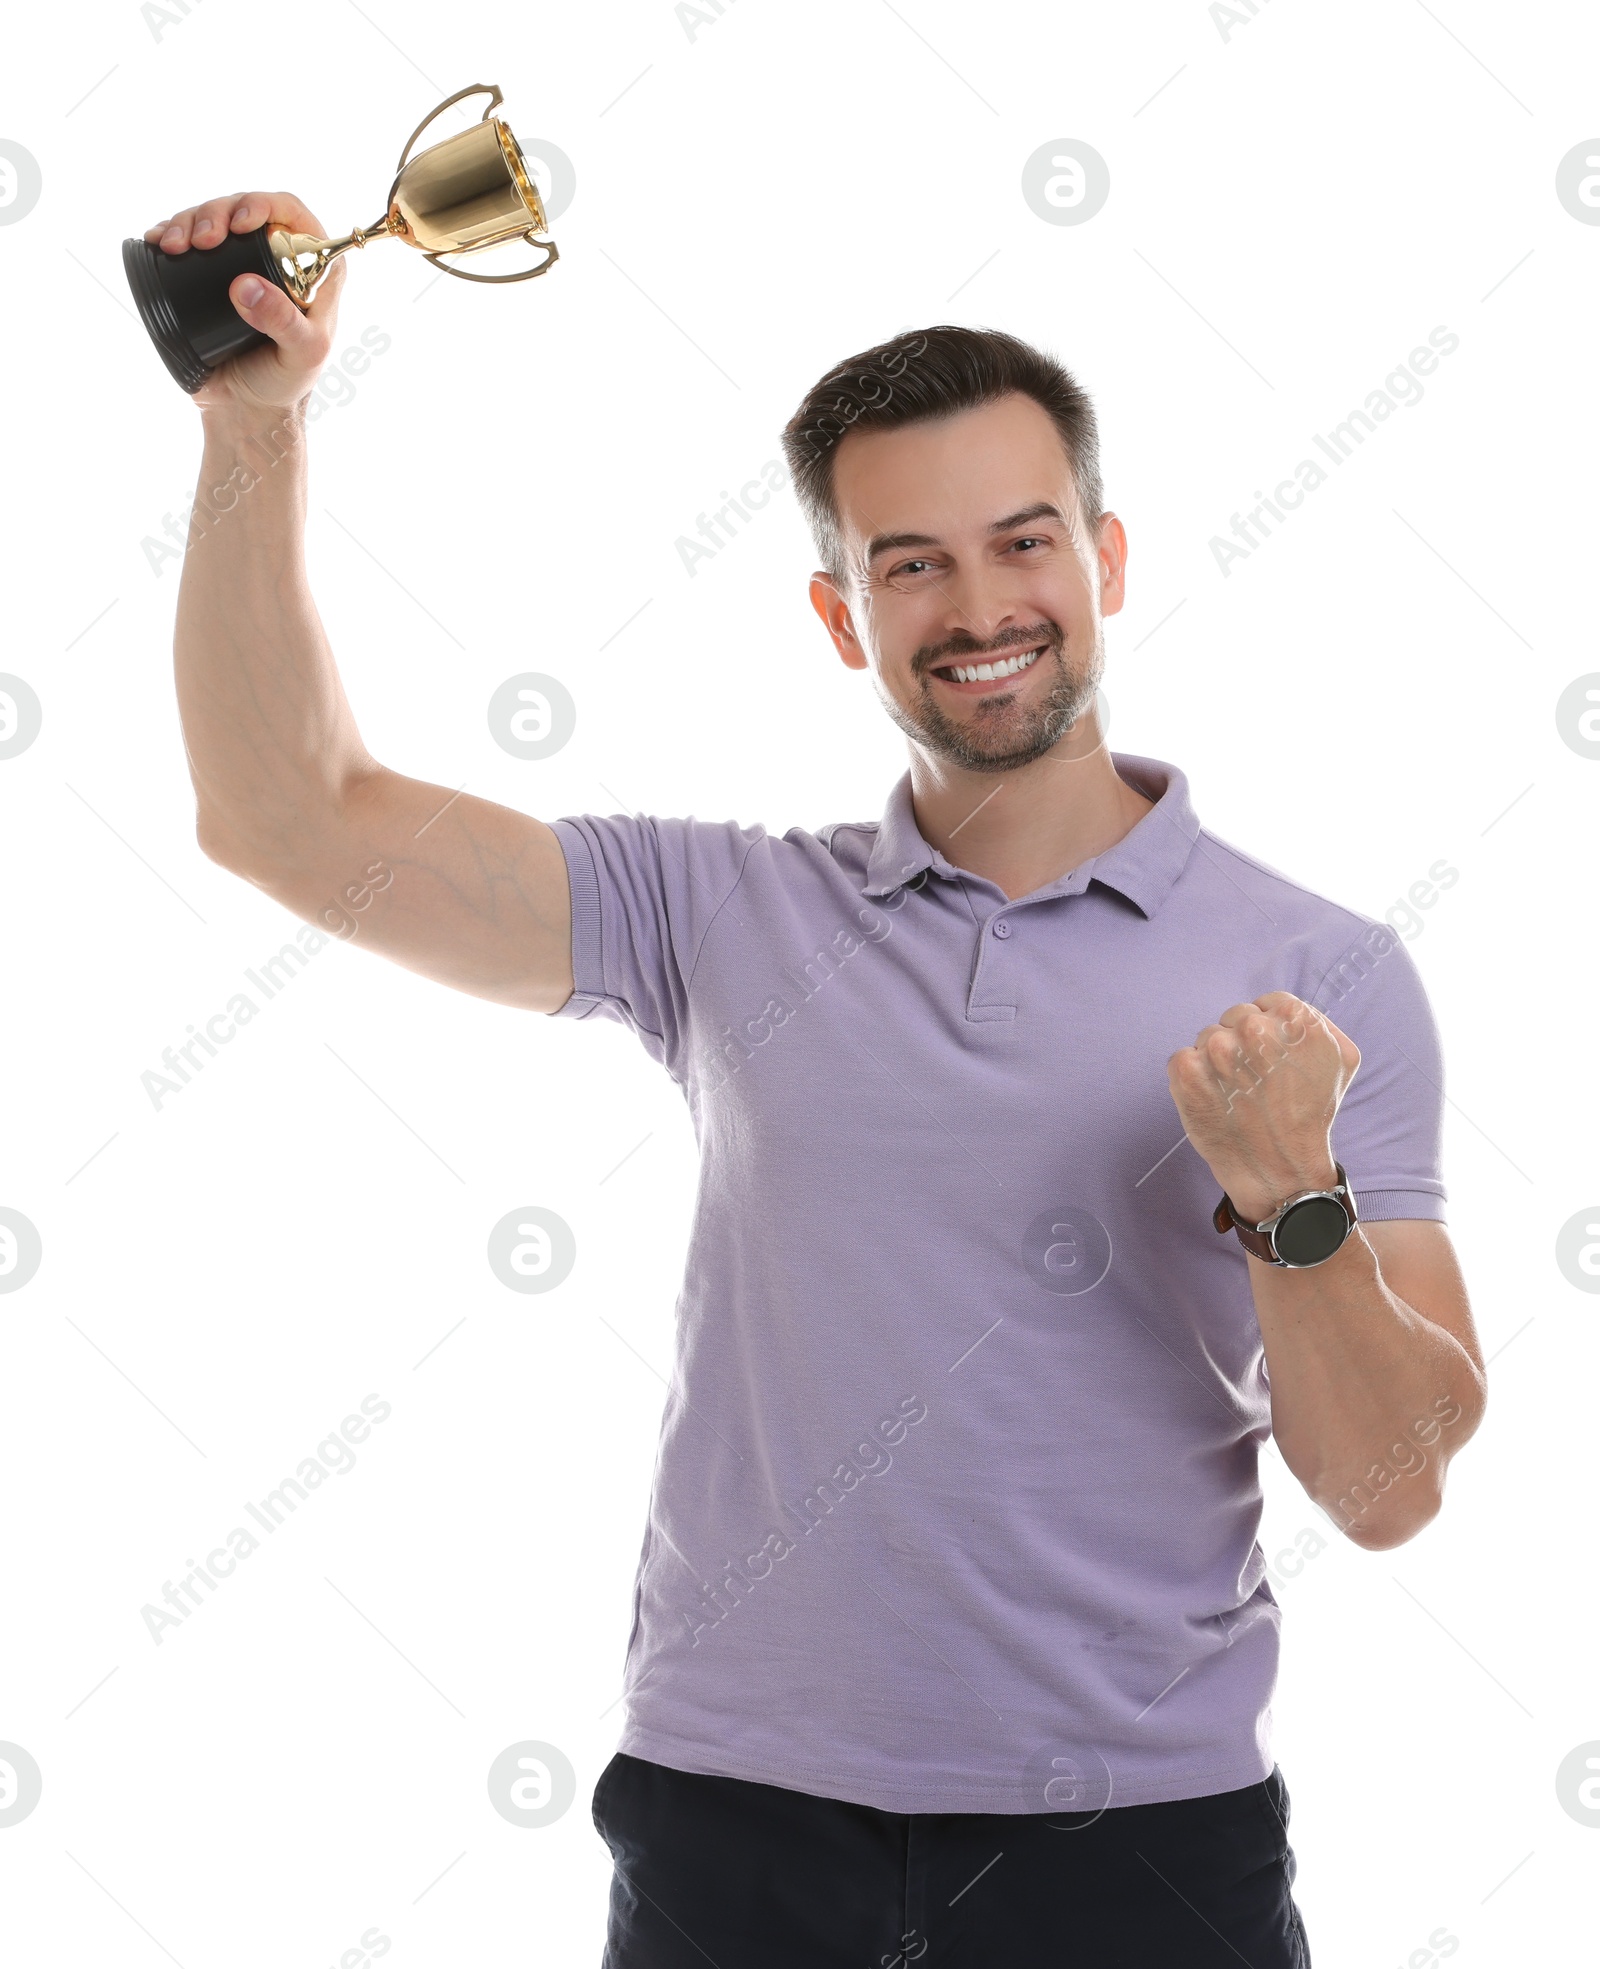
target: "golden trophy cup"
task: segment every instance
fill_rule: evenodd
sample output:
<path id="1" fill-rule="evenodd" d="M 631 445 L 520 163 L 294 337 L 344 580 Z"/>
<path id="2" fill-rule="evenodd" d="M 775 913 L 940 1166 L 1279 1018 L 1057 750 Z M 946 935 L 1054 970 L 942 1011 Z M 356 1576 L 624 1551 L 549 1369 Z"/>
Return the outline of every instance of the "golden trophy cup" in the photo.
<path id="1" fill-rule="evenodd" d="M 435 106 L 406 141 L 382 219 L 337 238 L 323 239 L 272 225 L 225 237 L 220 245 L 170 255 L 140 238 L 123 241 L 123 263 L 141 319 L 173 377 L 187 392 L 197 391 L 215 367 L 270 340 L 239 317 L 229 298 L 228 287 L 240 274 L 253 273 L 277 284 L 302 310 L 335 257 L 384 237 L 400 238 L 447 274 L 485 284 L 510 284 L 545 274 L 558 258 L 539 193 L 511 128 L 493 113 L 504 98 L 498 85 L 470 85 Z M 515 272 L 489 275 L 446 264 L 445 255 L 470 255 L 519 238 L 537 246 L 545 256 L 537 265 Z M 481 92 L 490 99 L 478 124 L 412 155 L 414 144 L 434 119 L 457 102 Z"/>

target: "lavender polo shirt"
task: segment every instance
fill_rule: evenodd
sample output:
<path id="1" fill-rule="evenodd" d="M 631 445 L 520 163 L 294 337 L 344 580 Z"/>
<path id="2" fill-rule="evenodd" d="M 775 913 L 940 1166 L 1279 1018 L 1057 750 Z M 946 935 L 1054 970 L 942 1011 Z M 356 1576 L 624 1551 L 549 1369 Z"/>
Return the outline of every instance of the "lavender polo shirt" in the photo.
<path id="1" fill-rule="evenodd" d="M 1016 901 L 930 848 L 915 826 L 908 774 L 878 822 L 786 832 L 676 818 L 575 816 L 555 823 L 571 878 L 575 990 L 562 1015 L 621 1020 L 684 1089 L 699 1140 L 701 1175 L 627 1657 L 624 1752 L 684 1770 L 733 1776 L 899 1812 L 1082 1810 L 1203 1795 L 1255 1783 L 1272 1769 L 1269 1722 L 1281 1620 L 1258 1543 L 1258 1452 L 1270 1429 L 1269 1387 L 1244 1251 L 1210 1223 L 1218 1187 L 1184 1136 L 1168 1090 L 1166 1059 L 1229 1005 L 1281 987 L 1320 1005 L 1358 1043 L 1363 1061 L 1333 1128 L 1365 1219 L 1443 1218 L 1438 1036 L 1410 957 L 1388 927 L 1329 902 L 1200 828 L 1181 771 L 1153 760 L 1114 754 L 1118 774 L 1158 802 L 1119 844 Z"/>

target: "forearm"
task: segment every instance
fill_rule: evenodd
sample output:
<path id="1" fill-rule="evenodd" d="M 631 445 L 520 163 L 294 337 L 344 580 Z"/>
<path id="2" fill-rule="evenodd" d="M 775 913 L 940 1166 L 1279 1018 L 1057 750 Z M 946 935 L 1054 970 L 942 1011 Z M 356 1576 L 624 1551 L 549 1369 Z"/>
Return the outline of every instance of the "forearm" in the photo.
<path id="1" fill-rule="evenodd" d="M 1354 1542 L 1379 1550 L 1405 1541 L 1435 1514 L 1441 1500 L 1445 1464 L 1476 1428 L 1483 1409 L 1483 1380 L 1470 1355 L 1453 1335 L 1424 1317 L 1390 1289 L 1373 1246 L 1358 1226 L 1331 1260 L 1309 1269 L 1279 1268 L 1251 1258 L 1249 1267 L 1271 1385 L 1273 1433 L 1286 1462 L 1316 1502 Z"/>
<path id="2" fill-rule="evenodd" d="M 301 407 L 251 413 L 228 405 L 204 413 L 204 452 L 177 610 L 174 665 L 179 709 L 197 803 L 200 840 L 208 852 L 251 873 L 254 863 L 293 866 L 367 760 L 306 579 L 303 537 L 307 490 L 306 431 Z"/>

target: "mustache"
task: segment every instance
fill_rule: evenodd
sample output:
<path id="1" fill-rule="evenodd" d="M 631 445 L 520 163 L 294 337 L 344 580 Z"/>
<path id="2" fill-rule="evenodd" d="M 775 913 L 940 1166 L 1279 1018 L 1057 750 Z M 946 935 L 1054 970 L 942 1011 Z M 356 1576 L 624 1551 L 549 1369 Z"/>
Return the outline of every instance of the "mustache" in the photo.
<path id="1" fill-rule="evenodd" d="M 1064 647 L 1064 638 L 1058 626 L 1050 623 L 1041 623 L 1033 627 L 1008 630 L 986 644 L 964 632 L 959 632 L 937 644 L 924 646 L 917 651 L 912 660 L 914 674 L 921 676 L 931 670 L 952 662 L 1004 654 L 1019 648 L 1032 648 L 1044 641 L 1053 654 L 1060 655 Z"/>

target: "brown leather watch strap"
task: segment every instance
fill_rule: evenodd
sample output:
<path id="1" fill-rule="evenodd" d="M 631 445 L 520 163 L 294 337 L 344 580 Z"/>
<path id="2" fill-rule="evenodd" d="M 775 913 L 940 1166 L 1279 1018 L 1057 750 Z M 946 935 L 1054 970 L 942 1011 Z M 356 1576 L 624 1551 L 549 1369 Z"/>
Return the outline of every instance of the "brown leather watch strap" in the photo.
<path id="1" fill-rule="evenodd" d="M 1214 1227 L 1221 1234 L 1233 1229 L 1246 1251 L 1265 1263 L 1282 1266 L 1285 1262 L 1275 1254 L 1270 1233 L 1246 1222 L 1238 1217 L 1228 1196 L 1224 1193 L 1213 1214 Z M 1358 1222 L 1356 1208 L 1343 1165 L 1335 1162 L 1337 1185 L 1335 1193 L 1352 1227 Z M 1292 1198 L 1265 1221 L 1272 1225 L 1297 1199 Z M 1301 1195 L 1320 1195 L 1328 1192 L 1306 1192 Z"/>

